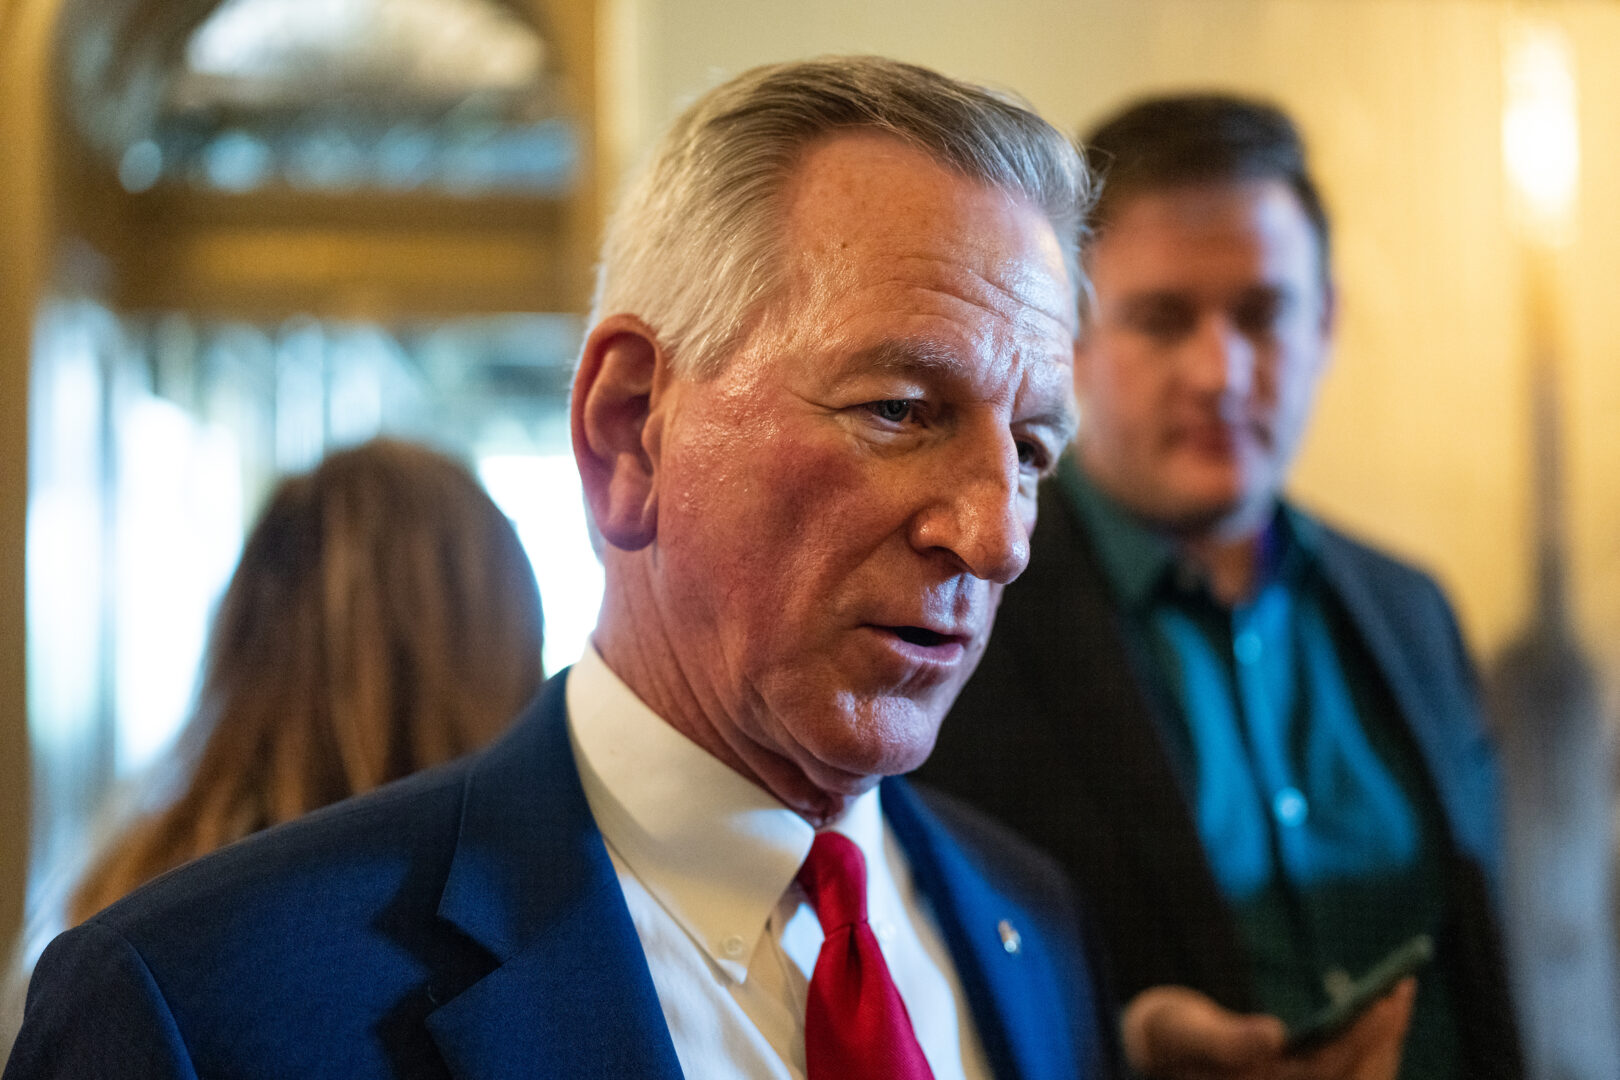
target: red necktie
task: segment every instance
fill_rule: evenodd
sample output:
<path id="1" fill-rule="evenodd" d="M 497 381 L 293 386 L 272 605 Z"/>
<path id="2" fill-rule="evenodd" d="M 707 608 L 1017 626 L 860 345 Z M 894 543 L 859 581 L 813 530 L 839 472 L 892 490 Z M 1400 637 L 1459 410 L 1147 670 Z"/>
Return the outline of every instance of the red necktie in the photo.
<path id="1" fill-rule="evenodd" d="M 825 937 L 810 981 L 806 1014 L 805 1041 L 808 1080 L 932 1080 L 932 1073 L 915 1036 L 903 1001 L 893 982 L 867 917 L 865 861 L 857 844 L 837 832 L 819 832 L 798 878 L 820 921 Z"/>

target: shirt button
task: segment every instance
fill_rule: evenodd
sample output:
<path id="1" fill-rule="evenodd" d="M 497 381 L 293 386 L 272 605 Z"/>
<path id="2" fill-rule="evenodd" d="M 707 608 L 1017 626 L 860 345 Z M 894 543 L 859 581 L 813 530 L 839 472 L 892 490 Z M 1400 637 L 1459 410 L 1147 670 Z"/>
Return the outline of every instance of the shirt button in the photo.
<path id="1" fill-rule="evenodd" d="M 721 949 L 726 956 L 735 959 L 741 957 L 746 950 L 746 943 L 742 937 L 737 935 L 732 935 L 725 938 L 721 944 Z"/>
<path id="2" fill-rule="evenodd" d="M 896 931 L 894 925 L 890 922 L 886 920 L 880 920 L 873 925 L 873 929 L 876 936 L 880 941 L 889 942 L 893 940 Z"/>
<path id="3" fill-rule="evenodd" d="M 1273 800 L 1273 811 L 1278 822 L 1285 827 L 1294 827 L 1303 824 L 1308 815 L 1308 803 L 1302 792 L 1293 787 L 1286 787 L 1276 793 Z"/>
<path id="4" fill-rule="evenodd" d="M 1259 634 L 1252 630 L 1246 630 L 1238 634 L 1234 642 L 1234 653 L 1238 661 L 1245 665 L 1254 664 L 1260 659 L 1263 651 L 1263 645 Z"/>

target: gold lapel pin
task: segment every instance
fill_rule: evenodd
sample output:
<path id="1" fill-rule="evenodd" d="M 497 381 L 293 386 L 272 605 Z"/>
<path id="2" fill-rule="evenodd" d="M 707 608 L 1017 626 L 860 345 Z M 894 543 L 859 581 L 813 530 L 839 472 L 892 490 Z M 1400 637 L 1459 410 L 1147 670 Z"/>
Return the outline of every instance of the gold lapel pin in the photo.
<path id="1" fill-rule="evenodd" d="M 998 932 L 1004 951 L 1011 955 L 1018 955 L 1021 950 L 1021 936 L 1016 928 L 1008 920 L 1004 919 L 998 923 Z"/>

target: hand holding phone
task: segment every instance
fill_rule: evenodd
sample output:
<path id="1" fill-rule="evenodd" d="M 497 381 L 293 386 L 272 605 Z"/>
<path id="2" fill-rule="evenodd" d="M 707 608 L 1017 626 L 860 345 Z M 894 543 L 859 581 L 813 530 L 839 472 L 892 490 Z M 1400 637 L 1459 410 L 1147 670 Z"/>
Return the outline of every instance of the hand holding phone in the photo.
<path id="1" fill-rule="evenodd" d="M 1370 1006 L 1392 991 L 1402 980 L 1415 973 L 1431 960 L 1434 954 L 1433 938 L 1426 934 L 1419 934 L 1403 943 L 1377 963 L 1335 1000 L 1305 1020 L 1289 1028 L 1285 1052 L 1291 1055 L 1306 1053 L 1330 1041 L 1349 1026 Z"/>
<path id="2" fill-rule="evenodd" d="M 1399 980 L 1389 998 L 1372 1003 L 1343 1030 L 1326 1041 L 1291 1056 L 1286 1053 L 1287 1031 L 1283 1021 L 1272 1015 L 1232 1012 L 1197 990 L 1185 986 L 1163 985 L 1142 990 L 1124 1007 L 1120 1032 L 1126 1057 L 1135 1074 L 1160 1080 L 1250 1080 L 1257 1076 L 1319 1080 L 1395 1080 L 1412 1002 Z"/>

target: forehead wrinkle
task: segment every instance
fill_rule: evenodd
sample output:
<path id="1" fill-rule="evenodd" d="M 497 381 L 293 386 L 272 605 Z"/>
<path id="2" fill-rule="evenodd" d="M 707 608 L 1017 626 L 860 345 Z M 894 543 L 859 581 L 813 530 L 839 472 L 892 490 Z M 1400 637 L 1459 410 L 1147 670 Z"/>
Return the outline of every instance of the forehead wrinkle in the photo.
<path id="1" fill-rule="evenodd" d="M 1037 316 L 1058 324 L 1072 337 L 1076 330 L 1076 320 L 1065 314 L 1067 308 L 1054 312 L 1041 307 L 1031 295 L 999 282 L 949 256 L 914 253 L 891 256 L 898 261 L 943 266 L 949 271 L 927 286 L 931 290 L 982 310 L 1016 326 L 1031 324 Z M 968 277 L 1013 306 L 1011 313 L 991 299 L 973 296 L 971 289 L 957 285 L 955 278 Z M 917 287 L 917 279 L 899 273 L 879 280 L 878 284 L 900 284 L 913 288 Z M 1073 291 L 1066 271 L 1062 277 L 1064 294 L 1072 296 Z M 1018 275 L 1021 279 L 1037 276 L 1026 271 Z"/>

